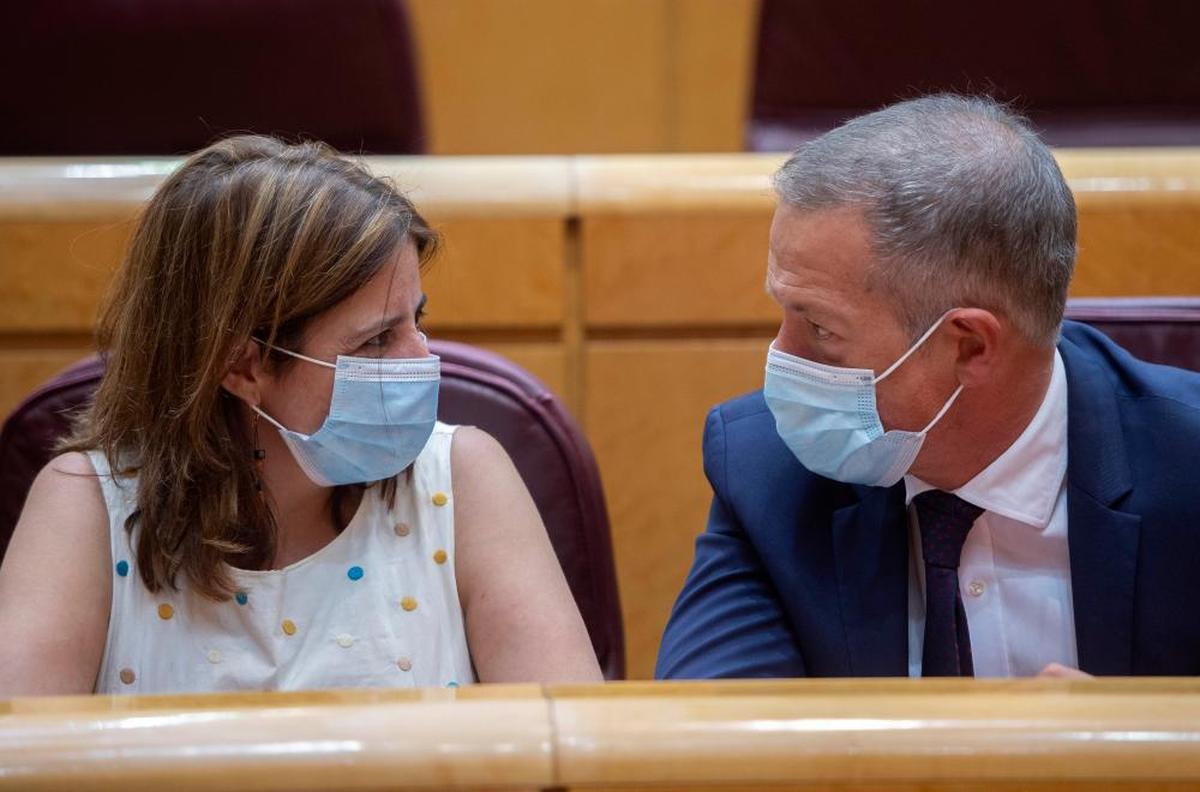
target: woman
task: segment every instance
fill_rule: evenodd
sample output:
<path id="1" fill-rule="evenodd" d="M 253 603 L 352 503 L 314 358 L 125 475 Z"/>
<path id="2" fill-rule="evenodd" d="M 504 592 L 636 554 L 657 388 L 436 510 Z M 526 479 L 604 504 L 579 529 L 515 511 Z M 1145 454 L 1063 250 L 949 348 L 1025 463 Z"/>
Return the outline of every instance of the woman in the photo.
<path id="1" fill-rule="evenodd" d="M 361 686 L 459 685 L 474 681 L 601 680 L 589 639 L 531 499 L 503 449 L 481 430 L 436 424 L 438 369 L 420 327 L 424 305 L 419 270 L 434 252 L 438 237 L 396 188 L 318 144 L 287 146 L 270 138 L 245 136 L 226 139 L 194 155 L 162 185 L 148 205 L 101 317 L 98 342 L 108 365 L 92 406 L 32 488 L 0 573 L 0 696 L 85 692 L 128 693 Z"/>

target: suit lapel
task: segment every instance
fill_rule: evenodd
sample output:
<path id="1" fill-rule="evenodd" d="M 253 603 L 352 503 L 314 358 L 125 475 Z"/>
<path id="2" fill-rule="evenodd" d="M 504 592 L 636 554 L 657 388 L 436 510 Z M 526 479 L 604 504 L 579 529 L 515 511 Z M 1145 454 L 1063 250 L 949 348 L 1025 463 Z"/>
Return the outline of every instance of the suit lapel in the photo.
<path id="1" fill-rule="evenodd" d="M 843 628 L 847 647 L 847 674 L 854 676 L 907 676 L 908 670 L 908 534 L 904 507 L 903 484 L 891 489 L 857 487 L 861 501 L 834 511 L 832 521 L 833 541 Z"/>
<path id="2" fill-rule="evenodd" d="M 1098 675 L 1128 675 L 1133 673 L 1134 607 L 1141 516 L 1121 512 L 1116 505 L 1132 490 L 1132 476 L 1126 455 L 1114 388 L 1102 369 L 1069 340 L 1059 344 L 1068 380 L 1068 538 L 1078 657 L 1081 670 Z"/>

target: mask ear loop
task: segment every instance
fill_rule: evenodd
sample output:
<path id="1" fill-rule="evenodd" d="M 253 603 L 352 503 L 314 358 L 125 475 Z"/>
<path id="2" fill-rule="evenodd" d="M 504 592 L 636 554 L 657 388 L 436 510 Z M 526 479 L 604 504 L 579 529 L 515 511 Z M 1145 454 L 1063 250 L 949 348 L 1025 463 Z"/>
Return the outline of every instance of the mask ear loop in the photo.
<path id="1" fill-rule="evenodd" d="M 944 322 L 951 312 L 958 309 L 956 308 L 947 311 L 937 319 L 933 325 L 896 361 L 881 374 L 874 379 L 874 384 L 877 384 L 894 372 L 922 346 Z"/>
<path id="2" fill-rule="evenodd" d="M 926 434 L 940 421 L 953 405 L 961 394 L 964 388 L 962 384 L 959 385 L 950 398 L 946 403 L 925 428 L 921 432 L 922 435 Z"/>
<path id="3" fill-rule="evenodd" d="M 301 360 L 328 368 L 337 369 L 336 364 L 331 363 L 317 359 L 267 343 L 256 337 L 251 336 L 253 340 L 271 349 L 285 354 Z"/>

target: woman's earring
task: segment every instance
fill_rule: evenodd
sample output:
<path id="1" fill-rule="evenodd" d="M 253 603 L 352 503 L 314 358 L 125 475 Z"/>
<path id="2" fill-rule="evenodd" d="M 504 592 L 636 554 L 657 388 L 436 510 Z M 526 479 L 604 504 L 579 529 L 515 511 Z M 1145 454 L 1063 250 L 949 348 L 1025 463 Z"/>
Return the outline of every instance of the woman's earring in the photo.
<path id="1" fill-rule="evenodd" d="M 254 482 L 256 490 L 261 494 L 262 488 L 262 469 L 266 454 L 266 450 L 260 447 L 258 430 L 259 422 L 259 416 L 256 411 L 253 417 L 252 422 L 252 433 L 253 457 L 255 468 Z"/>

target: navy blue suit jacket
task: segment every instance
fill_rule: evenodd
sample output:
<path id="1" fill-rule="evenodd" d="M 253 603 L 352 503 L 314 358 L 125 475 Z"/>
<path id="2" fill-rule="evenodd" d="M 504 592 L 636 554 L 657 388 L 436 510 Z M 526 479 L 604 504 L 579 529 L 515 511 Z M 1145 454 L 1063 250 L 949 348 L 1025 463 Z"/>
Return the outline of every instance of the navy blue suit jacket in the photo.
<path id="1" fill-rule="evenodd" d="M 707 531 L 697 539 L 694 563 L 665 632 L 656 669 L 659 678 L 905 676 L 908 671 L 908 621 L 909 547 L 904 484 L 882 489 L 842 484 L 808 473 L 782 442 L 760 391 L 717 406 L 709 415 L 704 438 L 704 467 L 714 493 Z M 1068 539 L 1079 664 L 1083 671 L 1101 675 L 1200 675 L 1200 374 L 1141 362 L 1088 326 L 1066 322 L 1059 345 L 1068 381 Z"/>

